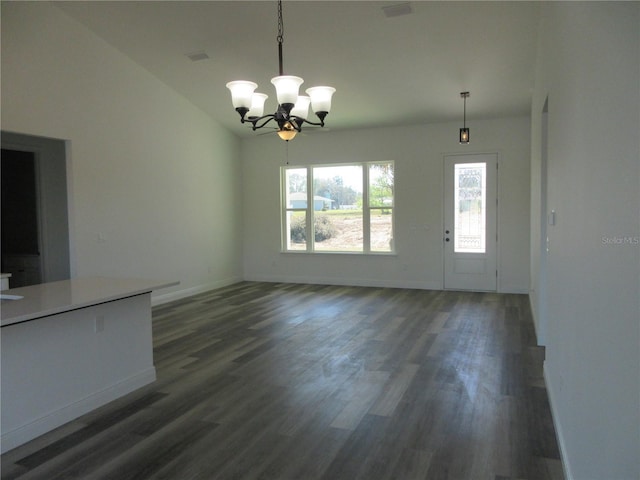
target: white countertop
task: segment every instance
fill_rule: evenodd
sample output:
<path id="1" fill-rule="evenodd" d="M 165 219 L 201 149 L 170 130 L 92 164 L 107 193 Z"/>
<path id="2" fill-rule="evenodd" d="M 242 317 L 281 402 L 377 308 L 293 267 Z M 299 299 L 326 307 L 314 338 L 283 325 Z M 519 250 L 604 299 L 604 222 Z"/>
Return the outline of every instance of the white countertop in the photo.
<path id="1" fill-rule="evenodd" d="M 2 300 L 0 307 L 0 318 L 2 327 L 68 311 L 146 293 L 163 288 L 176 285 L 180 282 L 170 282 L 145 279 L 113 278 L 101 277 L 83 277 L 5 290 L 3 293 L 25 297 L 18 300 Z"/>

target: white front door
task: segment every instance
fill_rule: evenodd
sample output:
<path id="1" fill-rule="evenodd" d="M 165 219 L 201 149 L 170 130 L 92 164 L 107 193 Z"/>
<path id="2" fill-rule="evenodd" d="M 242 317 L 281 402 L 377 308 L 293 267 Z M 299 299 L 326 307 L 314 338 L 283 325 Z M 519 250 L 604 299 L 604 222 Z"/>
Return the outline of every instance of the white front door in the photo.
<path id="1" fill-rule="evenodd" d="M 471 155 L 447 155 L 444 159 L 444 263 L 444 288 L 455 290 L 497 291 L 497 269 L 496 265 L 497 233 L 496 219 L 497 201 L 497 154 L 475 154 Z"/>

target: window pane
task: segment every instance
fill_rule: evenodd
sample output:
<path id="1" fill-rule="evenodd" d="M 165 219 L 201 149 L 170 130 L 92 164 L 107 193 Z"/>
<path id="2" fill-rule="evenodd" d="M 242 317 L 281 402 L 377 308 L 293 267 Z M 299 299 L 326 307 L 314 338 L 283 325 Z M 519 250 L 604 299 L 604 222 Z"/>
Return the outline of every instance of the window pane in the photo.
<path id="1" fill-rule="evenodd" d="M 370 250 L 373 252 L 389 252 L 393 251 L 393 227 L 392 217 L 393 211 L 389 208 L 384 209 L 370 209 L 370 229 L 371 233 L 370 238 Z"/>
<path id="2" fill-rule="evenodd" d="M 361 206 L 362 198 L 362 166 L 354 165 L 344 166 L 318 167 L 313 168 L 314 190 L 314 210 L 327 210 L 348 208 L 353 209 L 352 207 Z"/>
<path id="3" fill-rule="evenodd" d="M 486 199 L 486 163 L 467 164 L 455 164 L 454 186 L 455 218 L 454 252 L 461 252 L 484 253 L 486 241 L 485 237 L 486 213 L 485 207 Z"/>
<path id="4" fill-rule="evenodd" d="M 344 166 L 320 167 L 313 168 L 314 191 L 314 213 L 315 251 L 363 251 L 362 177 L 362 166 Z"/>
<path id="5" fill-rule="evenodd" d="M 286 174 L 285 178 L 286 186 L 286 208 L 306 208 L 307 204 L 307 168 L 296 168 L 294 169 L 286 169 Z"/>
<path id="6" fill-rule="evenodd" d="M 286 228 L 289 233 L 289 236 L 287 244 L 287 250 L 301 251 L 305 251 L 307 247 L 307 243 L 306 238 L 307 238 L 306 225 L 306 212 L 302 211 L 287 211 L 286 213 L 287 227 Z"/>
<path id="7" fill-rule="evenodd" d="M 326 214 L 316 215 L 314 224 L 315 230 L 315 251 L 321 251 L 348 252 L 359 252 L 363 251 L 363 221 L 362 210 L 334 210 Z"/>
<path id="8" fill-rule="evenodd" d="M 369 165 L 369 206 L 374 207 L 382 207 L 386 206 L 393 207 L 394 172 L 393 163 L 377 163 Z"/>

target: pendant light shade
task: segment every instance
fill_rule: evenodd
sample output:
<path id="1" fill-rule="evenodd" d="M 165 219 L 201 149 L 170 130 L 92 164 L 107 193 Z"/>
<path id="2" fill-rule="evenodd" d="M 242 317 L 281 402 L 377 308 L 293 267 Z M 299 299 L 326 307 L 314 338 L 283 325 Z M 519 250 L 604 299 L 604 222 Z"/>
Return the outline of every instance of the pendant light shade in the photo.
<path id="1" fill-rule="evenodd" d="M 469 133 L 469 128 L 460 128 L 460 132 L 459 141 L 462 144 L 468 144 L 470 139 L 469 137 L 470 131 Z"/>

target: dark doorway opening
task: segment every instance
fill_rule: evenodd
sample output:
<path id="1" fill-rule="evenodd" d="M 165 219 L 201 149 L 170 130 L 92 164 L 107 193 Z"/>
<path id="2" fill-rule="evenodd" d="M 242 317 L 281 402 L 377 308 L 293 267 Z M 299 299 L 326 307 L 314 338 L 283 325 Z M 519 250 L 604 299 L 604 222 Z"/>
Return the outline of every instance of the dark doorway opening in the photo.
<path id="1" fill-rule="evenodd" d="M 1 139 L 1 265 L 3 276 L 10 274 L 8 287 L 13 288 L 70 278 L 70 253 L 68 207 L 66 142 L 62 140 L 2 131 Z"/>
<path id="2" fill-rule="evenodd" d="M 38 201 L 35 154 L 32 152 L 2 149 L 0 174 L 1 182 L 1 230 L 2 272 L 7 272 L 12 274 L 10 281 L 12 287 L 17 287 L 41 283 L 40 245 L 39 236 Z"/>

